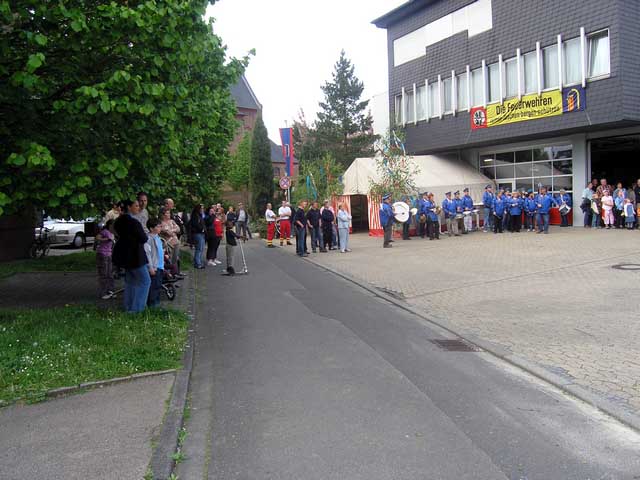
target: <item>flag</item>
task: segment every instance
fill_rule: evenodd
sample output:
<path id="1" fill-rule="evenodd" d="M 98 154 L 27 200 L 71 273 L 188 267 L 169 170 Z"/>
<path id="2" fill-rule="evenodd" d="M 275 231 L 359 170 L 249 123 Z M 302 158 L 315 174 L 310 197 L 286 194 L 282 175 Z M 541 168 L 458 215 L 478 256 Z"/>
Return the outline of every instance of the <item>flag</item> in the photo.
<path id="1" fill-rule="evenodd" d="M 293 136 L 293 128 L 280 128 L 280 134 L 282 146 L 283 160 L 284 158 L 286 175 L 290 177 L 293 175 L 293 161 L 294 157 Z"/>

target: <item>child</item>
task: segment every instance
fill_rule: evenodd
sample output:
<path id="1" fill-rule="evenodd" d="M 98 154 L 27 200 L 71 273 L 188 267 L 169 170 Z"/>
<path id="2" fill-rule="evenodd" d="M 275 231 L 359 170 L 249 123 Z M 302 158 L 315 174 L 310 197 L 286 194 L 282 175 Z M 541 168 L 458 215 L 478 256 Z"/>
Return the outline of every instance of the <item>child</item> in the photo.
<path id="1" fill-rule="evenodd" d="M 614 200 L 608 190 L 606 190 L 601 200 L 602 202 L 602 208 L 604 215 L 604 224 L 607 229 L 611 229 L 612 226 L 615 225 L 615 220 L 613 211 L 614 207 Z"/>
<path id="2" fill-rule="evenodd" d="M 160 304 L 160 294 L 164 272 L 164 251 L 162 242 L 159 236 L 162 227 L 160 223 L 157 219 L 153 218 L 148 220 L 147 225 L 149 232 L 148 239 L 144 247 L 148 263 L 147 265 L 151 279 L 147 303 L 148 307 L 154 307 Z"/>
<path id="3" fill-rule="evenodd" d="M 591 209 L 593 213 L 592 218 L 592 228 L 596 228 L 600 227 L 601 213 L 601 201 L 597 192 L 594 192 L 592 197 L 591 204 Z"/>
<path id="4" fill-rule="evenodd" d="M 633 230 L 635 221 L 634 208 L 629 198 L 626 198 L 624 202 L 624 207 L 623 214 L 625 218 L 625 225 L 628 230 Z"/>
<path id="5" fill-rule="evenodd" d="M 97 235 L 95 239 L 97 244 L 96 253 L 96 257 L 97 271 L 99 279 L 100 297 L 105 300 L 111 298 L 114 293 L 114 285 L 112 261 L 112 254 L 114 242 L 114 220 L 110 219 L 106 223 L 101 231 Z"/>
<path id="6" fill-rule="evenodd" d="M 535 226 L 534 223 L 534 219 L 536 211 L 537 206 L 535 200 L 535 196 L 532 190 L 528 192 L 528 197 L 525 201 L 525 219 L 527 231 L 530 232 L 534 231 Z"/>
<path id="7" fill-rule="evenodd" d="M 226 241 L 226 252 L 227 268 L 225 273 L 229 275 L 234 275 L 235 271 L 233 267 L 233 262 L 234 248 L 237 247 L 237 238 L 245 238 L 238 235 L 233 231 L 234 223 L 228 220 L 225 225 L 226 225 L 225 237 Z"/>

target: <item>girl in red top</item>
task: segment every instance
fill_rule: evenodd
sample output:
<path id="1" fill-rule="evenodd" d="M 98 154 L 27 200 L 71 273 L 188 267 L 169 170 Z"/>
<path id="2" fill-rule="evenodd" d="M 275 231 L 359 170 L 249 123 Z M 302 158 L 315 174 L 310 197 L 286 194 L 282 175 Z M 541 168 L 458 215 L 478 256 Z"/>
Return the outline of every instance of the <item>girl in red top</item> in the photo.
<path id="1" fill-rule="evenodd" d="M 205 219 L 206 232 L 207 250 L 207 261 L 208 265 L 213 266 L 223 263 L 217 259 L 217 251 L 219 247 L 221 239 L 224 233 L 223 228 L 223 218 L 219 210 L 216 213 L 214 207 L 210 208 L 207 216 Z"/>

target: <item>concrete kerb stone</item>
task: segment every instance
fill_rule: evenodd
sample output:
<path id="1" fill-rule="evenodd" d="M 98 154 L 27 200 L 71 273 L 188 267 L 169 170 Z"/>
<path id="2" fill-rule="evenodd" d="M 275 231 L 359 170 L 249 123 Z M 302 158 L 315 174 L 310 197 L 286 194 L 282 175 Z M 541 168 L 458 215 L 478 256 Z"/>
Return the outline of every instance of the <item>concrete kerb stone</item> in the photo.
<path id="1" fill-rule="evenodd" d="M 401 300 L 349 275 L 305 257 L 304 260 L 357 285 L 376 296 L 422 319 L 432 326 L 435 326 L 465 341 L 475 345 L 484 351 L 554 386 L 563 392 L 592 406 L 622 423 L 640 432 L 640 415 L 636 415 L 598 395 L 597 395 L 561 376 L 548 371 L 541 367 L 511 352 L 503 347 L 484 340 L 474 335 L 462 335 L 448 322 L 442 319 L 435 319 L 428 316 L 423 312 Z"/>
<path id="2" fill-rule="evenodd" d="M 187 342 L 183 356 L 183 367 L 177 373 L 175 378 L 170 401 L 160 432 L 156 447 L 153 452 L 150 463 L 150 467 L 154 480 L 166 480 L 170 478 L 175 467 L 174 455 L 177 451 L 179 434 L 184 422 L 184 414 L 189 388 L 190 377 L 193 365 L 194 335 L 193 325 L 196 312 L 196 294 L 198 273 L 194 270 L 188 278 L 189 285 L 188 292 L 187 314 L 190 320 L 189 330 Z"/>

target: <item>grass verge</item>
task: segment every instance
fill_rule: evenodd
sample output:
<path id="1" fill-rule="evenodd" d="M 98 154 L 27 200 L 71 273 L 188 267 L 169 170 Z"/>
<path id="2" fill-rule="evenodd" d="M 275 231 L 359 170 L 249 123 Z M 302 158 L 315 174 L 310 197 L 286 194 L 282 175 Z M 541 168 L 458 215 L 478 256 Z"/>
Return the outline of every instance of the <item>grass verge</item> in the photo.
<path id="1" fill-rule="evenodd" d="M 96 269 L 95 251 L 80 252 L 58 256 L 48 256 L 43 258 L 18 260 L 0 263 L 0 278 L 8 277 L 16 273 L 29 272 L 54 271 L 65 272 L 92 271 Z"/>
<path id="2" fill-rule="evenodd" d="M 181 249 L 180 252 L 180 267 L 181 271 L 189 271 L 193 270 L 193 250 L 189 250 Z"/>
<path id="3" fill-rule="evenodd" d="M 187 334 L 188 317 L 183 313 L 171 310 L 152 309 L 138 314 L 129 314 L 115 310 L 105 310 L 90 306 L 74 306 L 61 308 L 24 310 L 0 309 L 0 399 L 8 402 L 21 398 L 36 400 L 43 398 L 45 392 L 50 389 L 145 372 L 179 368 Z"/>

